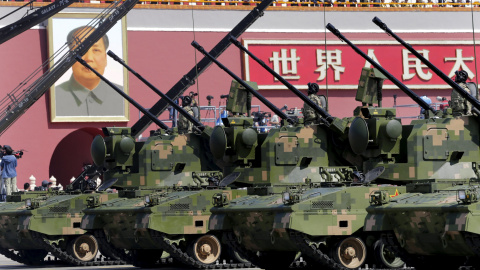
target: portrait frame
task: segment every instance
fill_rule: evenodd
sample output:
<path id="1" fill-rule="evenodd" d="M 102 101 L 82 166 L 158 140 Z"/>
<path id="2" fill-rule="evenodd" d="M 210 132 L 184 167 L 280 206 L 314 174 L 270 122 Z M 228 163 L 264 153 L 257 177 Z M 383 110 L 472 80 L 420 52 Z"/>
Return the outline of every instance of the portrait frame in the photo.
<path id="1" fill-rule="evenodd" d="M 61 84 L 73 79 L 73 72 L 71 67 L 60 77 L 50 89 L 50 114 L 51 122 L 129 122 L 129 103 L 117 92 L 107 85 L 114 94 L 118 96 L 113 96 L 120 105 L 119 97 L 124 101 L 121 105 L 123 109 L 122 113 L 117 113 L 110 115 L 106 106 L 104 112 L 100 106 L 101 115 L 89 115 L 85 114 L 75 115 L 62 115 L 62 110 L 58 105 L 65 107 L 66 103 L 60 104 L 60 102 L 74 102 L 65 94 L 57 94 L 56 90 L 61 91 Z M 48 25 L 47 29 L 49 57 L 54 56 L 55 52 L 67 43 L 67 36 L 70 31 L 78 27 L 88 25 L 99 14 L 95 13 L 60 13 L 48 19 Z M 107 33 L 109 45 L 105 52 L 110 50 L 119 56 L 127 63 L 127 36 L 126 17 L 123 17 L 120 21 L 111 28 Z M 108 56 L 106 56 L 107 62 L 103 76 L 121 88 L 128 95 L 129 91 L 128 82 L 128 71 L 120 64 Z M 115 110 L 120 112 L 119 106 L 115 106 Z M 51 66 L 59 59 L 54 58 Z M 108 106 L 113 107 L 110 103 Z"/>

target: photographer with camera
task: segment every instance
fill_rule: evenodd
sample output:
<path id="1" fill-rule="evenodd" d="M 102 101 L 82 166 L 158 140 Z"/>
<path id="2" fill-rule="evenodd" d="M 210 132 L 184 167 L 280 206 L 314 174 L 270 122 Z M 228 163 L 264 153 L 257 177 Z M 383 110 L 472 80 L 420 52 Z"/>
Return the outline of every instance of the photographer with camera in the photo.
<path id="1" fill-rule="evenodd" d="M 263 112 L 254 112 L 252 113 L 253 117 L 253 120 L 255 124 L 255 126 L 260 127 L 259 132 L 263 133 L 267 132 L 267 129 L 264 127 L 267 126 L 268 118 L 269 117 L 271 117 L 271 113 Z"/>
<path id="2" fill-rule="evenodd" d="M 3 150 L 5 154 L 2 158 L 1 163 L 0 161 L 0 166 L 2 170 L 2 188 L 5 184 L 6 195 L 10 195 L 14 192 L 18 191 L 17 188 L 16 178 L 17 174 L 16 170 L 17 164 L 17 158 L 13 155 L 13 151 L 11 147 L 7 145 L 4 145 Z M 7 199 L 6 198 L 1 199 Z"/>

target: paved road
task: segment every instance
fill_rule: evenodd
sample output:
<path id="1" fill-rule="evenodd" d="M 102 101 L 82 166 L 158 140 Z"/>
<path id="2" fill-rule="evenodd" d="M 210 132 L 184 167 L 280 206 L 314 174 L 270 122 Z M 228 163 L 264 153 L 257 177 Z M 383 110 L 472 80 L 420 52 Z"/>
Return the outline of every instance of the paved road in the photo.
<path id="1" fill-rule="evenodd" d="M 84 267 L 65 267 L 56 265 L 37 267 L 28 266 L 18 263 L 7 258 L 0 254 L 0 270 L 7 269 L 20 269 L 24 270 L 29 269 L 52 269 L 59 270 L 63 269 L 74 270 L 79 270 L 86 269 L 90 270 L 105 269 L 118 269 L 123 270 L 140 269 L 130 265 L 124 266 L 117 266 L 119 265 L 111 266 L 106 266 Z M 162 270 L 188 270 L 182 268 L 162 267 Z M 143 270 L 148 270 L 145 268 L 140 268 Z M 252 268 L 248 270 L 253 270 Z M 243 269 L 237 269 L 237 270 L 241 270 Z M 258 268 L 255 270 L 259 270 Z M 246 270 L 248 269 L 244 269 L 242 270 Z"/>
<path id="2" fill-rule="evenodd" d="M 91 270 L 96 269 L 129 269 L 139 269 L 130 265 L 126 266 L 113 266 L 91 267 L 64 267 L 56 265 L 37 267 L 28 266 L 18 263 L 7 258 L 2 255 L 0 255 L 0 269 L 30 269 L 34 268 L 49 269 L 79 269 L 77 270 L 83 269 L 87 269 Z"/>
<path id="3" fill-rule="evenodd" d="M 1 270 L 6 269 L 33 269 L 31 268 L 38 269 L 53 269 L 57 270 L 64 269 L 74 269 L 79 270 L 86 269 L 90 270 L 103 269 L 118 269 L 122 270 L 139 269 L 130 265 L 122 266 L 117 265 L 113 266 L 107 266 L 85 267 L 67 267 L 56 265 L 38 267 L 34 267 L 21 264 L 11 260 L 7 258 L 2 255 L 0 255 L 0 268 Z M 184 269 L 176 268 L 163 268 L 161 269 L 170 270 L 182 270 Z"/>

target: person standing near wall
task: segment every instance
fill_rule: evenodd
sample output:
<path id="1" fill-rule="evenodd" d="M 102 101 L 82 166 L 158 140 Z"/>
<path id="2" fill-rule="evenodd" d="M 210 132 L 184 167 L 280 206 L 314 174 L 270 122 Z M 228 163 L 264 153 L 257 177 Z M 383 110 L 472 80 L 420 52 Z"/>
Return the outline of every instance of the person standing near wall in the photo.
<path id="1" fill-rule="evenodd" d="M 17 188 L 16 178 L 17 174 L 16 170 L 17 164 L 17 160 L 15 156 L 13 155 L 13 151 L 11 147 L 7 145 L 4 146 L 5 154 L 0 162 L 0 166 L 2 170 L 2 180 L 5 184 L 6 188 L 6 195 L 11 195 L 13 191 L 14 192 L 18 191 Z"/>

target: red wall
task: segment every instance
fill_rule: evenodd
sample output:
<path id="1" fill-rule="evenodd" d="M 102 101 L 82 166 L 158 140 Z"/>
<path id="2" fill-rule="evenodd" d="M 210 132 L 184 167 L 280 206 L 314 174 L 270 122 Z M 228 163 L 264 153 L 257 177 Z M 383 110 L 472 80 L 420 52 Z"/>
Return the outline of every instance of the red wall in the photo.
<path id="1" fill-rule="evenodd" d="M 71 177 L 80 174 L 83 163 L 90 162 L 89 152 L 91 139 L 104 125 L 131 126 L 138 120 L 138 110 L 130 105 L 130 121 L 126 123 L 50 123 L 49 108 L 48 94 L 41 98 L 15 123 L 1 136 L 0 145 L 9 144 L 15 149 L 26 149 L 24 156 L 19 162 L 17 182 L 20 188 L 32 174 L 37 178 L 37 184 L 53 175 L 65 186 Z M 196 56 L 198 61 L 203 57 L 190 44 L 195 36 L 190 32 L 167 32 L 129 31 L 128 36 L 128 64 L 162 91 L 166 92 L 185 74 L 194 66 Z M 0 56 L 2 63 L 0 67 L 0 80 L 2 84 L 0 96 L 3 97 L 14 88 L 47 58 L 46 30 L 30 30 L 1 45 Z M 200 105 L 207 105 L 205 97 L 209 95 L 215 96 L 212 105 L 219 106 L 220 96 L 228 93 L 231 77 L 213 64 L 209 68 L 188 91 L 196 91 L 197 85 L 200 90 Z M 354 101 L 355 90 L 329 90 L 329 114 L 341 117 L 351 116 L 353 109 L 360 104 Z M 159 98 L 134 76 L 129 76 L 130 95 L 145 107 L 150 108 Z M 286 104 L 291 108 L 302 107 L 303 103 L 287 90 L 265 90 L 260 93 L 265 95 L 272 103 L 280 107 Z M 316 33 L 309 34 L 281 33 L 246 33 L 243 38 L 280 39 L 324 39 L 323 35 Z M 231 47 L 218 59 L 239 76 L 242 71 L 240 52 L 237 48 Z M 227 33 L 197 32 L 195 38 L 208 51 Z M 384 95 L 384 106 L 393 106 L 393 93 L 398 95 L 397 104 L 411 104 L 411 100 L 398 90 L 385 90 Z M 385 34 L 349 34 L 351 39 L 389 39 Z M 417 90 L 418 95 L 439 96 L 450 96 L 450 90 Z M 437 39 L 447 38 L 446 34 L 425 35 L 407 34 L 404 38 L 423 39 Z M 419 109 L 403 109 L 398 112 L 404 115 L 416 115 Z M 148 128 L 143 136 L 148 136 Z M 164 114 L 161 119 L 169 117 Z M 455 39 L 448 35 L 449 40 Z M 254 99 L 253 104 L 259 104 Z M 267 110 L 264 105 L 261 110 Z M 454 38 L 463 38 L 458 35 Z M 321 94 L 327 94 L 323 90 Z"/>

